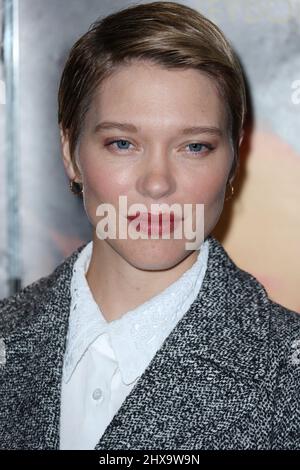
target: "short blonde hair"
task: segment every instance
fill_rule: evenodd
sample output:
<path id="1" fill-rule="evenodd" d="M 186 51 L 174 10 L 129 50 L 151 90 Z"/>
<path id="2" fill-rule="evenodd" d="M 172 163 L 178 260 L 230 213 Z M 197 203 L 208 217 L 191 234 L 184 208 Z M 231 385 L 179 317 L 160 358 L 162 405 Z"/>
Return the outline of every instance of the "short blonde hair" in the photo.
<path id="1" fill-rule="evenodd" d="M 212 22 L 193 8 L 174 2 L 158 2 L 132 5 L 98 20 L 90 26 L 89 30 L 73 45 L 63 71 L 58 91 L 58 122 L 64 132 L 68 132 L 70 143 L 70 151 L 73 163 L 78 172 L 75 157 L 76 147 L 82 131 L 85 116 L 91 104 L 95 92 L 99 85 L 120 66 L 129 64 L 134 60 L 146 60 L 170 69 L 181 69 L 192 68 L 207 74 L 214 81 L 226 108 L 229 134 L 234 152 L 234 159 L 228 181 L 234 180 L 238 164 L 239 154 L 239 141 L 246 114 L 246 87 L 241 65 L 231 45 L 219 28 Z"/>

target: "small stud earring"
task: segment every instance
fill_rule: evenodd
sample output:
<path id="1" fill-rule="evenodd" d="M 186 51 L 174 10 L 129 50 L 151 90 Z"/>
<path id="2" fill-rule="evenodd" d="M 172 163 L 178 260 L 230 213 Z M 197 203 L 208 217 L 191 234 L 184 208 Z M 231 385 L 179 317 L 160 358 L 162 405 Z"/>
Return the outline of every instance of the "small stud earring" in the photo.
<path id="1" fill-rule="evenodd" d="M 231 194 L 227 197 L 226 197 L 225 201 L 226 201 L 230 200 L 233 196 L 234 192 L 234 188 L 231 182 L 229 183 L 231 190 Z"/>
<path id="2" fill-rule="evenodd" d="M 71 190 L 75 195 L 80 196 L 82 195 L 83 191 L 83 184 L 79 182 L 75 181 L 75 177 L 73 180 L 70 180 L 69 186 Z"/>

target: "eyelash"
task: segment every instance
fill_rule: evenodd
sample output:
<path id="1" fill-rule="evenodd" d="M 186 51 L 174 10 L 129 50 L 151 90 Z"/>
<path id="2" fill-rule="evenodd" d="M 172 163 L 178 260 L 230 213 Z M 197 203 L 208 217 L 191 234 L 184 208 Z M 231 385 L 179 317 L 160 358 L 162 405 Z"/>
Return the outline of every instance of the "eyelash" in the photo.
<path id="1" fill-rule="evenodd" d="M 199 142 L 194 142 L 190 144 L 187 144 L 187 146 L 194 145 L 201 145 L 202 147 L 206 147 L 207 150 L 210 151 L 214 150 L 215 147 L 210 144 L 206 144 Z M 130 144 L 132 143 L 125 139 L 116 139 L 111 141 L 105 144 L 105 147 L 109 147 L 109 146 L 118 142 L 127 142 Z M 196 152 L 187 152 L 194 155 L 198 155 L 202 153 L 204 153 L 200 151 Z M 118 150 L 122 151 L 123 150 L 119 148 L 116 150 Z M 125 151 L 130 149 L 122 149 L 125 150 Z"/>

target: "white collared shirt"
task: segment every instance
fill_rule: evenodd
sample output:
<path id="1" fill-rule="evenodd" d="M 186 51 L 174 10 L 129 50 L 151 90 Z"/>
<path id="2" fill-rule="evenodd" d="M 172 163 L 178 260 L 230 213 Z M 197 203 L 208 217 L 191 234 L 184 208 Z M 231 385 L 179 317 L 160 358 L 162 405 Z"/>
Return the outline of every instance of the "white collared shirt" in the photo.
<path id="1" fill-rule="evenodd" d="M 198 295 L 206 271 L 209 249 L 209 239 L 203 242 L 196 261 L 181 277 L 160 293 L 136 308 L 125 313 L 119 319 L 107 322 L 93 297 L 85 276 L 88 268 L 92 252 L 92 241 L 88 243 L 80 253 L 74 265 L 71 283 L 71 304 L 66 349 L 64 360 L 61 399 L 60 434 L 60 449 L 93 449 L 116 413 L 131 390 L 167 337 Z"/>

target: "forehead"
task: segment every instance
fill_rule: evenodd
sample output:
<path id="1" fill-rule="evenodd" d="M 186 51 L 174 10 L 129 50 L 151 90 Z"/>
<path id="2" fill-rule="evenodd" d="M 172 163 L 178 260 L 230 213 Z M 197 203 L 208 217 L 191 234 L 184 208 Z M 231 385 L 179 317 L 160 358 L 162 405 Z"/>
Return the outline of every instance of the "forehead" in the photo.
<path id="1" fill-rule="evenodd" d="M 214 81 L 202 72 L 194 69 L 167 69 L 155 64 L 143 63 L 135 63 L 122 66 L 109 77 L 104 80 L 93 97 L 89 114 L 89 118 L 93 122 L 100 119 L 113 120 L 118 120 L 122 119 L 134 122 L 140 126 L 161 128 L 167 126 L 185 126 L 186 124 L 213 125 L 225 128 L 225 108 L 224 103 L 220 96 Z"/>

